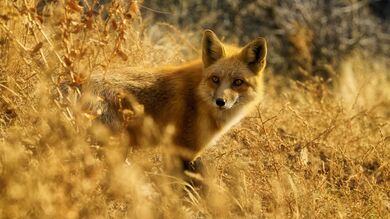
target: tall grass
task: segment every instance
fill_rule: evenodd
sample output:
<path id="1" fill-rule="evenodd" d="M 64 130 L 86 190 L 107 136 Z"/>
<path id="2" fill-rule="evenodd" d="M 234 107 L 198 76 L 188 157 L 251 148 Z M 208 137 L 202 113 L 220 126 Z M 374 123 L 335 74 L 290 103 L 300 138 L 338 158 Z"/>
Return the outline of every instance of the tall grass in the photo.
<path id="1" fill-rule="evenodd" d="M 49 6 L 42 16 L 36 15 L 34 0 L 0 1 L 0 215 L 4 218 L 257 218 L 387 218 L 390 214 L 390 111 L 390 81 L 385 58 L 367 58 L 358 51 L 342 58 L 331 86 L 320 77 L 312 77 L 304 82 L 298 82 L 268 70 L 265 99 L 251 115 L 230 131 L 215 145 L 207 149 L 202 155 L 206 173 L 204 181 L 209 191 L 203 193 L 167 171 L 170 161 L 165 157 L 170 139 L 162 141 L 159 146 L 135 149 L 130 146 L 126 135 L 112 135 L 103 127 L 91 128 L 95 114 L 81 111 L 78 102 L 83 93 L 78 89 L 96 69 L 110 74 L 110 68 L 125 66 L 147 67 L 179 63 L 196 56 L 201 32 L 186 32 L 168 24 L 155 24 L 143 21 L 137 1 L 125 6 L 115 1 L 107 9 L 110 15 L 107 21 L 78 6 L 77 1 L 58 2 L 56 6 Z M 60 85 L 65 82 L 71 86 L 66 96 Z M 309 53 L 309 59 L 317 59 Z M 99 133 L 98 138 L 90 133 Z"/>

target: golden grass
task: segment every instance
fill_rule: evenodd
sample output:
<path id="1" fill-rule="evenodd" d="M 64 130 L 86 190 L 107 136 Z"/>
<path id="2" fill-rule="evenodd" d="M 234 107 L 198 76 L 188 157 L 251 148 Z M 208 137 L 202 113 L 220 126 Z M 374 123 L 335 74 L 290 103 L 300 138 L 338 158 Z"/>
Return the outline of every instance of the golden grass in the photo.
<path id="1" fill-rule="evenodd" d="M 331 87 L 317 78 L 304 82 L 295 82 L 281 76 L 275 77 L 268 71 L 266 97 L 256 111 L 228 133 L 214 146 L 206 150 L 202 156 L 207 174 L 205 181 L 209 188 L 207 195 L 203 195 L 180 179 L 169 175 L 165 168 L 167 161 L 164 156 L 169 139 L 158 147 L 135 150 L 128 147 L 126 136 L 110 136 L 104 128 L 99 129 L 100 139 L 92 139 L 88 130 L 95 115 L 82 114 L 77 111 L 77 86 L 85 81 L 94 69 L 104 69 L 109 75 L 109 68 L 117 66 L 154 66 L 170 63 L 177 63 L 196 55 L 197 44 L 186 39 L 195 33 L 184 33 L 167 24 L 149 25 L 143 23 L 135 4 L 126 11 L 120 5 L 112 7 L 110 19 L 105 24 L 100 18 L 87 15 L 71 1 L 42 22 L 32 9 L 34 1 L 4 1 L 0 3 L 0 210 L 1 218 L 247 218 L 387 218 L 390 214 L 390 81 L 385 60 L 361 57 L 358 53 L 344 59 Z M 63 81 L 71 82 L 75 91 L 67 97 L 63 96 L 58 86 Z"/>

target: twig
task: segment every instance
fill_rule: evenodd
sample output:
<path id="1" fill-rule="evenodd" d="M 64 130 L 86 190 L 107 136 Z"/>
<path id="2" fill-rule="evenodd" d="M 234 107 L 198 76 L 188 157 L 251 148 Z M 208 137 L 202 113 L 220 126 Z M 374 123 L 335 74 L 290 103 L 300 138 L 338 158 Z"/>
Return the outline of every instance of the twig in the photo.
<path id="1" fill-rule="evenodd" d="M 42 50 L 42 48 L 39 48 L 39 52 L 41 56 L 46 68 L 50 67 L 49 66 L 45 56 Z M 27 14 L 28 19 L 30 23 L 30 24 L 34 25 L 35 24 L 36 26 L 36 23 L 32 18 L 30 10 Z M 33 29 L 32 27 L 31 30 L 34 37 L 36 44 L 41 43 L 36 34 L 34 30 Z M 24 2 L 24 5 L 27 9 L 27 4 L 26 0 L 22 1 Z"/>
<path id="2" fill-rule="evenodd" d="M 150 11 L 161 14 L 169 15 L 173 15 L 173 13 L 169 12 L 160 11 L 155 9 L 153 9 L 149 7 L 145 6 L 141 4 L 139 6 L 142 8 L 144 8 Z"/>
<path id="3" fill-rule="evenodd" d="M 15 36 L 15 34 L 10 30 L 9 29 L 5 24 L 1 23 L 0 23 L 3 30 L 9 35 L 14 36 L 9 38 L 11 38 L 11 40 L 13 40 L 26 52 L 28 51 L 28 47 L 27 49 L 21 42 L 19 42 Z"/>
<path id="4" fill-rule="evenodd" d="M 0 87 L 3 87 L 4 88 L 16 96 L 20 98 L 22 97 L 17 93 L 11 89 L 6 86 L 2 84 L 0 84 Z"/>

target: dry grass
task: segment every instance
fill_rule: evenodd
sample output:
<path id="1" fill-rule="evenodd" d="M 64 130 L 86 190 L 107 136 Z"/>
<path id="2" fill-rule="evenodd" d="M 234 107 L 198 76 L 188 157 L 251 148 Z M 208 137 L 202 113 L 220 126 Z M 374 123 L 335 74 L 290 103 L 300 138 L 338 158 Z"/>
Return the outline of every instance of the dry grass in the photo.
<path id="1" fill-rule="evenodd" d="M 102 69 L 109 74 L 109 69 L 116 66 L 152 66 L 181 62 L 197 55 L 198 44 L 186 39 L 200 37 L 200 33 L 183 32 L 167 24 L 145 25 L 140 16 L 136 2 L 129 6 L 113 5 L 109 12 L 111 16 L 106 23 L 84 11 L 73 0 L 52 11 L 52 17 L 38 17 L 33 9 L 34 1 L 20 0 L 13 2 L 5 0 L 0 4 L 0 218 L 254 218 L 389 218 L 390 211 L 390 81 L 385 58 L 365 58 L 358 52 L 344 58 L 331 87 L 316 76 L 305 82 L 296 82 L 268 71 L 266 96 L 258 110 L 227 134 L 214 146 L 205 151 L 202 158 L 207 172 L 205 182 L 209 187 L 209 192 L 203 196 L 181 179 L 169 175 L 164 167 L 169 160 L 164 159 L 165 148 L 169 147 L 169 139 L 158 147 L 133 150 L 128 147 L 126 136 L 110 136 L 104 128 L 97 130 L 101 134 L 98 143 L 90 137 L 89 130 L 94 115 L 79 113 L 76 100 L 80 94 L 76 87 L 86 80 L 94 69 Z M 74 92 L 65 98 L 58 86 L 63 81 L 71 82 Z"/>

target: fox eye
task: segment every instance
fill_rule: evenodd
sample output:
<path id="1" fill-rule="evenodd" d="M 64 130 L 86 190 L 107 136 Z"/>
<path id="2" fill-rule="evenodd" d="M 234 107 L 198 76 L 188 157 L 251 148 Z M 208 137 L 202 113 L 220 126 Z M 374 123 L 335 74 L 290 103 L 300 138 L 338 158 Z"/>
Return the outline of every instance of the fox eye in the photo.
<path id="1" fill-rule="evenodd" d="M 220 80 L 219 79 L 217 76 L 212 76 L 211 79 L 213 83 L 218 84 Z"/>
<path id="2" fill-rule="evenodd" d="M 239 79 L 237 79 L 233 81 L 233 86 L 238 87 L 242 85 L 243 84 L 243 80 Z"/>

